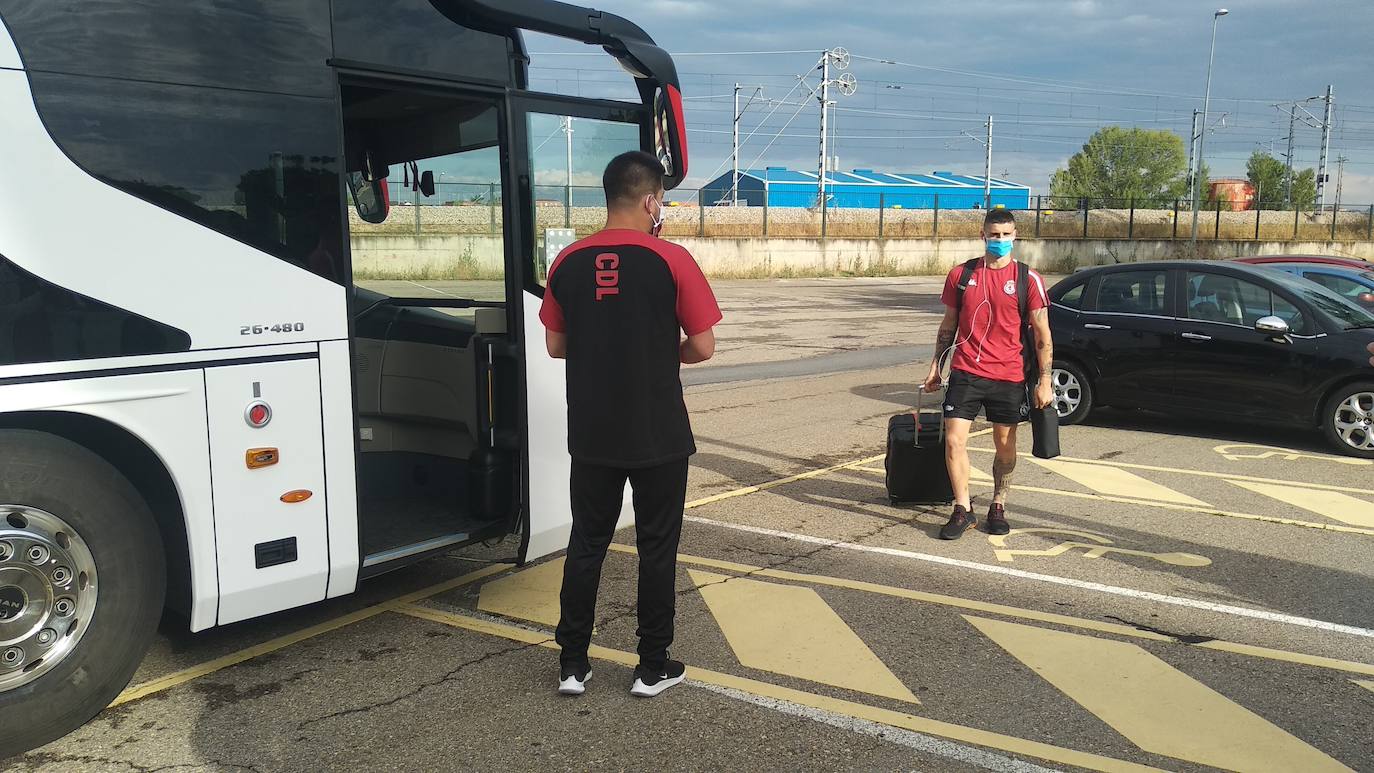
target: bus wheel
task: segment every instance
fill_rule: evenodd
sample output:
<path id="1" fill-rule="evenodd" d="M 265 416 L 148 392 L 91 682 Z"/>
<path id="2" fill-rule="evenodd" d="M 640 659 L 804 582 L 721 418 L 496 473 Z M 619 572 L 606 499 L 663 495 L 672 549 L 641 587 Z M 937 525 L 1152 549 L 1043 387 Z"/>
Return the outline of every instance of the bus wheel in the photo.
<path id="1" fill-rule="evenodd" d="M 134 487 L 108 462 L 76 443 L 50 434 L 28 430 L 0 429 L 0 717 L 0 760 L 59 738 L 94 717 L 127 685 L 151 643 L 161 613 L 166 585 L 162 542 L 152 514 Z"/>

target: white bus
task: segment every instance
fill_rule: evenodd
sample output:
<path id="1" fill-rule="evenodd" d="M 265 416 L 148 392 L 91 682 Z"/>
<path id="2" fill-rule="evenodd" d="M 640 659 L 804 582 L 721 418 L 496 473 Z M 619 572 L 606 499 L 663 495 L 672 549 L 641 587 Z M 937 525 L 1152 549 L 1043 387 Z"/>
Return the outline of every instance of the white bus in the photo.
<path id="1" fill-rule="evenodd" d="M 576 119 L 576 167 L 590 171 L 626 150 L 647 149 L 663 160 L 671 186 L 683 180 L 687 164 L 681 98 L 674 63 L 641 29 L 619 17 L 548 0 L 283 0 L 231 3 L 212 0 L 0 0 L 0 428 L 0 758 L 49 741 L 91 718 L 125 687 L 148 647 L 164 606 L 183 613 L 194 632 L 351 593 L 363 579 L 477 540 L 519 533 L 521 561 L 564 548 L 569 528 L 565 387 L 561 363 L 546 357 L 536 311 L 543 293 L 535 190 L 575 182 L 538 152 L 565 120 Z M 399 176 L 423 199 L 439 170 L 490 169 L 494 256 L 480 282 L 446 285 L 445 293 L 379 292 L 356 286 L 351 232 L 385 223 Z M 602 46 L 634 78 L 638 101 L 591 100 L 531 92 L 522 29 Z"/>

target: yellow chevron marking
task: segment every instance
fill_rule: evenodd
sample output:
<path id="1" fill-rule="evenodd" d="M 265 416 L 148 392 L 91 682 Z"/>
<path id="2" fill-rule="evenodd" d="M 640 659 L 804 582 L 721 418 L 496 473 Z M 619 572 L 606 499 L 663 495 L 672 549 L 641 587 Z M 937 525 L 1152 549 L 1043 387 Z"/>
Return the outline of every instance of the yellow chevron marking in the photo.
<path id="1" fill-rule="evenodd" d="M 1180 671 L 1135 644 L 965 615 L 965 619 L 1051 684 L 1147 752 L 1234 771 L 1349 771 L 1344 765 Z"/>
<path id="2" fill-rule="evenodd" d="M 686 673 L 688 680 L 730 688 L 754 695 L 811 707 L 965 743 L 970 743 L 1065 765 L 1112 773 L 1147 773 L 1158 769 L 1140 764 L 1038 742 L 812 693 L 688 665 Z M 521 643 L 553 649 L 558 647 L 549 634 L 464 615 L 410 605 L 394 610 L 401 614 Z M 639 661 L 636 653 L 616 650 L 593 644 L 589 650 L 589 657 L 631 668 Z"/>
<path id="3" fill-rule="evenodd" d="M 1032 459 L 1035 463 L 1101 494 L 1133 498 L 1139 500 L 1166 502 L 1205 507 L 1207 503 L 1119 468 L 1058 460 Z"/>
<path id="4" fill-rule="evenodd" d="M 1262 495 L 1267 496 L 1314 513 L 1355 526 L 1374 527 L 1374 503 L 1339 492 L 1324 490 L 1236 480 L 1231 480 L 1232 484 Z"/>
<path id="5" fill-rule="evenodd" d="M 808 588 L 731 577 L 690 569 L 689 574 L 696 584 L 740 663 L 744 666 L 916 704 L 920 701 L 891 671 L 815 591 Z"/>
<path id="6" fill-rule="evenodd" d="M 555 626 L 559 623 L 560 609 L 559 595 L 565 559 L 559 558 L 506 576 L 486 584 L 481 589 L 478 605 L 478 610 L 515 618 Z"/>

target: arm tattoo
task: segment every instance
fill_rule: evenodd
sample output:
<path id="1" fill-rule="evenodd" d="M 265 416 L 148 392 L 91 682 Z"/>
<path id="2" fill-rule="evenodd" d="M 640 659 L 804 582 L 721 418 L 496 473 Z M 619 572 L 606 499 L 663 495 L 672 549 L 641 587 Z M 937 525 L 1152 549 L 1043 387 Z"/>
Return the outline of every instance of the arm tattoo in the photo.
<path id="1" fill-rule="evenodd" d="M 1041 308 L 1032 313 L 1032 318 L 1035 322 L 1035 333 L 1038 365 L 1042 378 L 1050 374 L 1053 366 L 1053 342 L 1048 330 L 1048 310 Z"/>
<path id="2" fill-rule="evenodd" d="M 1005 504 L 1008 493 L 1012 485 L 1017 460 L 1014 455 L 1010 460 L 1004 461 L 999 458 L 995 459 L 993 464 L 994 482 L 994 502 Z"/>
<path id="3" fill-rule="evenodd" d="M 946 327 L 942 325 L 937 332 L 936 348 L 935 355 L 937 361 L 949 349 L 953 346 L 956 338 L 957 327 Z"/>

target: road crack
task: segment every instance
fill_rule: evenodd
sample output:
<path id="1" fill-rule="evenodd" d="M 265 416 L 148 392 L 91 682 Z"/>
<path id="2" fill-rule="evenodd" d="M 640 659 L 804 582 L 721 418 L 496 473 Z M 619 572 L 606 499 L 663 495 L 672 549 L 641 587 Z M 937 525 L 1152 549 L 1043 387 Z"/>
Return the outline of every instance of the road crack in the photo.
<path id="1" fill-rule="evenodd" d="M 298 734 L 304 733 L 308 728 L 326 721 L 371 712 L 377 709 L 395 705 L 404 701 L 418 696 L 425 691 L 453 680 L 469 669 L 506 656 L 548 644 L 553 639 L 546 639 L 542 641 L 508 647 L 490 652 L 459 664 L 437 679 L 422 683 L 413 689 L 392 698 L 358 707 L 340 710 L 318 717 L 300 722 L 295 729 Z M 306 740 L 303 736 L 297 742 Z"/>

